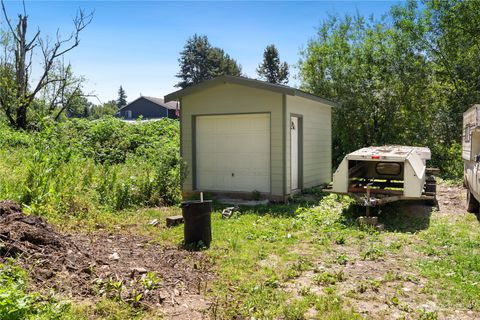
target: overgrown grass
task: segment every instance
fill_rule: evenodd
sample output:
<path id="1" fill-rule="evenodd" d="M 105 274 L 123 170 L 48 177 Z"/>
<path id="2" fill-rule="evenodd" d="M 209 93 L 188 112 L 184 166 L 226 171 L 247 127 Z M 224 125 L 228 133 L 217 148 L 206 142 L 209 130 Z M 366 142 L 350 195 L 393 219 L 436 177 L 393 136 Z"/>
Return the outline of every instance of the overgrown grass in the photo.
<path id="1" fill-rule="evenodd" d="M 437 293 L 441 300 L 450 307 L 461 305 L 472 310 L 480 310 L 480 233 L 478 229 L 478 221 L 474 215 L 467 215 L 462 219 L 454 221 L 445 217 L 435 217 L 431 227 L 419 235 L 423 242 L 418 248 L 423 255 L 418 262 L 422 275 L 430 279 L 429 285 L 426 289 Z"/>
<path id="2" fill-rule="evenodd" d="M 407 260 L 397 262 L 396 267 L 407 275 L 402 275 L 393 270 L 382 275 L 382 279 L 372 278 L 363 284 L 359 283 L 356 296 L 366 291 L 378 291 L 391 282 L 399 283 L 408 282 L 418 283 L 420 278 L 425 279 L 426 285 L 422 292 L 428 296 L 438 296 L 438 308 L 445 310 L 467 310 L 480 311 L 477 298 L 480 294 L 479 233 L 475 216 L 466 214 L 456 217 L 453 221 L 436 211 L 424 212 L 413 218 L 399 206 L 387 207 L 381 215 L 381 221 L 387 224 L 387 229 L 380 232 L 373 228 L 364 228 L 357 225 L 354 218 L 362 213 L 352 206 L 348 198 L 328 196 L 320 200 L 315 206 L 298 203 L 252 207 L 243 207 L 229 219 L 222 219 L 219 206 L 212 216 L 213 243 L 205 253 L 213 263 L 218 278 L 211 285 L 211 298 L 214 303 L 210 311 L 211 315 L 223 318 L 241 317 L 302 319 L 306 313 L 322 319 L 357 319 L 361 317 L 350 304 L 348 298 L 339 293 L 337 286 L 349 280 L 350 274 L 340 271 L 345 265 L 363 260 L 375 264 L 389 259 L 393 256 L 409 256 Z M 420 319 L 435 319 L 439 311 L 422 310 L 408 304 L 401 294 L 394 294 L 385 298 L 384 302 L 391 307 L 413 313 Z M 321 293 L 311 292 L 307 287 L 294 294 L 288 287 L 306 272 L 315 272 L 312 285 L 326 288 Z M 156 237 L 160 242 L 171 245 L 179 245 L 183 237 L 183 228 L 163 229 Z M 316 269 L 319 262 L 324 266 L 338 270 L 334 272 Z M 351 253 L 337 252 L 340 246 Z M 153 236 L 159 231 L 148 230 Z"/>
<path id="3" fill-rule="evenodd" d="M 338 286 L 351 279 L 348 273 L 318 269 L 319 260 L 324 267 L 342 269 L 345 265 L 364 260 L 373 263 L 379 263 L 393 255 L 402 256 L 407 251 L 411 253 L 410 260 L 396 266 L 413 274 L 407 277 L 399 275 L 396 271 L 386 272 L 381 279 L 373 279 L 358 284 L 355 295 L 360 296 L 366 291 L 378 291 L 391 282 L 418 282 L 420 277 L 427 281 L 422 293 L 428 296 L 438 296 L 439 308 L 480 311 L 476 297 L 480 294 L 478 255 L 480 239 L 475 216 L 465 214 L 452 219 L 435 211 L 425 217 L 430 221 L 421 228 L 411 228 L 410 216 L 386 211 L 381 220 L 387 223 L 397 223 L 402 228 L 389 228 L 382 232 L 372 229 L 358 227 L 354 218 L 359 214 L 347 198 L 328 196 L 320 200 L 315 206 L 301 202 L 287 205 L 273 205 L 254 207 L 243 207 L 229 219 L 221 219 L 222 206 L 216 205 L 216 211 L 212 215 L 213 243 L 204 253 L 210 260 L 217 276 L 206 293 L 213 304 L 208 313 L 210 317 L 227 318 L 240 317 L 302 319 L 305 314 L 322 319 L 357 319 L 361 318 L 350 303 L 349 296 L 340 293 Z M 166 209 L 127 209 L 117 213 L 103 212 L 94 217 L 89 216 L 81 217 L 72 216 L 66 223 L 85 230 L 104 228 L 122 232 L 149 234 L 163 244 L 176 246 L 181 245 L 183 238 L 183 227 L 165 228 L 164 217 L 181 213 L 178 207 Z M 119 319 L 124 318 L 153 318 L 154 315 L 105 298 L 89 307 L 83 306 L 70 308 L 78 317 Z M 436 319 L 438 312 L 416 309 L 405 302 L 402 295 L 396 294 L 382 298 L 392 308 L 401 308 L 415 313 L 417 318 Z M 304 288 L 295 294 L 287 288 L 306 272 L 314 272 L 313 285 L 324 289 L 320 291 Z M 161 226 L 152 226 L 148 223 L 156 218 Z M 338 252 L 339 248 L 345 249 L 350 253 Z"/>
<path id="4" fill-rule="evenodd" d="M 44 215 L 93 215 L 101 211 L 115 211 L 138 206 L 172 205 L 180 201 L 180 185 L 182 178 L 182 162 L 179 156 L 179 130 L 177 121 L 166 119 L 159 121 L 132 125 L 113 118 L 108 118 L 97 121 L 73 120 L 58 124 L 44 123 L 38 132 L 24 133 L 0 126 L 1 143 L 0 158 L 0 198 L 17 200 L 22 203 L 33 213 Z"/>
<path id="5" fill-rule="evenodd" d="M 158 216 L 156 210 L 141 210 L 145 214 L 132 215 L 137 208 L 173 205 L 180 201 L 181 166 L 182 162 L 179 156 L 179 129 L 177 121 L 166 119 L 155 122 L 128 124 L 113 118 L 105 118 L 98 121 L 72 120 L 56 124 L 45 122 L 34 132 L 14 131 L 0 123 L 0 200 L 9 199 L 20 202 L 26 212 L 44 216 L 51 222 L 62 228 L 77 228 L 86 231 L 111 230 L 120 231 L 133 225 L 138 226 L 136 233 L 147 232 L 150 227 L 142 222 Z M 124 303 L 106 298 L 98 299 L 94 301 L 70 302 L 52 292 L 52 296 L 44 297 L 27 288 L 27 274 L 12 263 L 0 265 L 0 319 L 90 319 L 94 318 L 109 319 L 161 318 L 160 312 L 138 309 Z M 171 210 L 179 210 L 173 206 Z"/>

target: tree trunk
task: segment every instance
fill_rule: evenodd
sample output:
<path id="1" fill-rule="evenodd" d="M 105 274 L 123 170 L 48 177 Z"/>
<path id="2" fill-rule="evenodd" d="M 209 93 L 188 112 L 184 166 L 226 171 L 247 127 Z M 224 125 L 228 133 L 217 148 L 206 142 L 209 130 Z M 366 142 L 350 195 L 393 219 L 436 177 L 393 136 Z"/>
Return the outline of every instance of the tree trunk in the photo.
<path id="1" fill-rule="evenodd" d="M 21 103 L 18 107 L 17 111 L 16 120 L 15 119 L 16 122 L 15 127 L 18 129 L 26 129 L 27 127 L 27 108 L 28 106 L 23 103 Z"/>
<path id="2" fill-rule="evenodd" d="M 26 129 L 27 123 L 27 105 L 25 105 L 27 92 L 27 88 L 28 84 L 26 78 L 26 54 L 27 46 L 26 42 L 27 20 L 26 16 L 19 15 L 19 21 L 17 27 L 17 35 L 18 39 L 15 52 L 16 62 L 16 72 L 17 94 L 17 103 L 19 103 L 16 114 L 16 128 Z"/>

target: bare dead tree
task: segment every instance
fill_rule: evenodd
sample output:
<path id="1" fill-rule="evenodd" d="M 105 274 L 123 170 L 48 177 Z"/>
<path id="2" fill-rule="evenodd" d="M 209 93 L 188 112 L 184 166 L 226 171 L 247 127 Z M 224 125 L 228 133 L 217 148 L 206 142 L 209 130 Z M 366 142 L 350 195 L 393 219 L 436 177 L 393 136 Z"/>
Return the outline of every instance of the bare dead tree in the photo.
<path id="1" fill-rule="evenodd" d="M 83 78 L 74 76 L 70 64 L 66 65 L 63 61 L 59 61 L 52 66 L 52 72 L 46 76 L 46 81 L 49 84 L 40 91 L 40 100 L 44 101 L 45 105 L 43 110 L 39 110 L 39 113 L 44 116 L 47 115 L 51 116 L 54 120 L 58 120 L 62 113 L 70 107 L 72 100 L 76 97 L 87 97 L 82 91 Z M 52 76 L 57 79 L 61 79 L 63 81 L 49 81 Z"/>
<path id="2" fill-rule="evenodd" d="M 0 108 L 6 114 L 7 118 L 12 126 L 25 129 L 27 125 L 27 112 L 32 106 L 34 100 L 39 93 L 47 88 L 52 84 L 58 84 L 53 86 L 55 101 L 49 105 L 57 105 L 58 98 L 62 97 L 61 101 L 68 102 L 65 96 L 67 89 L 73 85 L 73 91 L 80 90 L 80 84 L 76 82 L 72 83 L 62 72 L 54 72 L 55 63 L 59 63 L 61 57 L 78 46 L 80 42 L 80 34 L 91 22 L 93 18 L 93 12 L 87 14 L 81 9 L 73 20 L 73 30 L 68 37 L 62 38 L 58 29 L 53 41 L 47 37 L 41 38 L 40 28 L 31 39 L 27 39 L 28 16 L 23 2 L 23 14 L 18 14 L 18 22 L 14 28 L 9 18 L 5 7 L 4 0 L 1 0 L 2 10 L 13 45 L 13 57 L 11 62 L 6 58 L 2 60 L 4 67 L 10 66 L 14 68 L 14 88 L 13 98 L 0 94 Z M 33 82 L 31 78 L 33 53 L 36 48 L 40 49 L 42 59 L 40 77 Z M 56 109 L 48 108 L 52 116 Z M 5 50 L 5 57 L 7 57 L 7 50 Z M 60 113 L 66 108 L 62 107 Z M 59 113 L 53 117 L 58 118 Z"/>

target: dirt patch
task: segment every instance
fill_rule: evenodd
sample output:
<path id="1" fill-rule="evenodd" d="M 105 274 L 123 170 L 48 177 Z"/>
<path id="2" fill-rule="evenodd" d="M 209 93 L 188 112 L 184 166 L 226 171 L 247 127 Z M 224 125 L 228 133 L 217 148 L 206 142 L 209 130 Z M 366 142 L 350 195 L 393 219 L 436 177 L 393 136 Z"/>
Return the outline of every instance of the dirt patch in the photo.
<path id="1" fill-rule="evenodd" d="M 466 189 L 460 186 L 446 186 L 440 184 L 437 188 L 437 200 L 440 213 L 445 214 L 466 214 Z"/>
<path id="2" fill-rule="evenodd" d="M 328 251 L 320 257 L 313 259 L 313 268 L 303 272 L 295 279 L 284 284 L 284 290 L 291 293 L 295 297 L 300 297 L 307 292 L 318 295 L 323 295 L 330 289 L 343 298 L 346 304 L 368 319 L 427 319 L 430 314 L 436 313 L 439 319 L 480 319 L 480 313 L 471 310 L 443 308 L 436 294 L 427 290 L 427 282 L 412 268 L 412 262 L 417 260 L 419 255 L 414 246 L 420 240 L 414 236 L 397 239 L 386 232 L 369 245 L 359 239 L 349 238 L 344 245 L 332 244 Z M 437 191 L 437 207 L 417 202 L 396 204 L 390 211 L 386 207 L 382 214 L 390 214 L 383 219 L 391 221 L 388 229 L 398 232 L 406 232 L 412 234 L 428 227 L 432 212 L 454 220 L 465 214 L 465 189 L 457 186 L 439 185 Z M 310 310 L 306 318 L 317 318 L 318 314 Z M 407 224 L 399 229 L 398 222 L 411 221 L 412 225 Z"/>
<path id="3" fill-rule="evenodd" d="M 20 254 L 34 254 L 38 252 L 50 253 L 64 249 L 68 246 L 68 243 L 47 224 L 41 218 L 34 216 L 27 216 L 21 212 L 21 208 L 17 203 L 10 201 L 0 202 L 0 239 L 2 243 L 0 250 L 1 255 L 5 257 L 16 256 Z"/>
<path id="4" fill-rule="evenodd" d="M 438 309 L 435 301 L 422 292 L 426 281 L 409 272 L 404 263 L 405 256 L 388 254 L 374 260 L 365 260 L 359 255 L 360 247 L 349 247 L 335 246 L 332 250 L 332 256 L 315 262 L 313 270 L 306 271 L 298 278 L 286 285 L 286 290 L 297 295 L 306 290 L 317 295 L 324 295 L 327 288 L 332 288 L 337 295 L 343 297 L 347 304 L 362 315 L 369 319 L 394 319 L 403 317 L 418 311 L 425 312 Z M 326 263 L 325 260 L 332 260 L 341 253 L 348 257 L 349 262 L 343 265 L 333 262 Z"/>
<path id="5" fill-rule="evenodd" d="M 203 296 L 212 277 L 208 263 L 201 252 L 190 252 L 173 247 L 166 248 L 152 242 L 151 238 L 131 235 L 113 234 L 62 234 L 56 231 L 40 217 L 24 214 L 18 204 L 3 200 L 0 204 L 0 262 L 4 262 L 7 257 L 15 257 L 18 264 L 29 271 L 32 278 L 32 289 L 42 292 L 48 292 L 52 289 L 76 300 L 97 298 L 103 296 L 121 300 L 139 307 L 159 309 L 167 318 L 190 319 L 202 319 L 210 304 Z"/>
<path id="6" fill-rule="evenodd" d="M 323 257 L 321 261 L 315 262 L 312 270 L 305 271 L 297 278 L 283 285 L 285 290 L 298 297 L 303 296 L 307 292 L 317 295 L 325 295 L 329 287 L 346 302 L 345 306 L 351 307 L 367 319 L 419 319 L 426 318 L 429 313 L 436 313 L 439 319 L 460 319 L 471 320 L 480 318 L 480 313 L 467 310 L 448 310 L 441 307 L 435 294 L 425 292 L 426 280 L 419 276 L 410 268 L 408 263 L 411 258 L 408 254 L 387 254 L 375 260 L 365 260 L 358 255 L 358 250 L 348 249 L 348 256 L 350 260 L 345 266 L 325 261 L 335 257 Z M 344 247 L 338 246 L 332 249 L 335 254 L 347 252 Z M 316 319 L 319 315 L 312 311 L 307 319 Z"/>

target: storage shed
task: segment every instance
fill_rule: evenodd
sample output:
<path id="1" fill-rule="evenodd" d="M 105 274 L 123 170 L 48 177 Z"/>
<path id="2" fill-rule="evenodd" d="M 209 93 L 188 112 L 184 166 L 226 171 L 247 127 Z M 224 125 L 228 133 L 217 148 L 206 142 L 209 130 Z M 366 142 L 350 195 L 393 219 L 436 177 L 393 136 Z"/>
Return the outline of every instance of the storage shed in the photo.
<path id="1" fill-rule="evenodd" d="M 182 107 L 180 119 L 181 133 L 181 155 L 187 164 L 188 174 L 183 184 L 183 194 L 187 195 L 196 192 L 205 191 L 246 198 L 259 193 L 264 198 L 282 200 L 299 190 L 331 182 L 331 110 L 336 104 L 329 100 L 286 86 L 241 77 L 221 76 L 212 80 L 206 81 L 166 95 L 165 102 L 179 100 Z"/>

